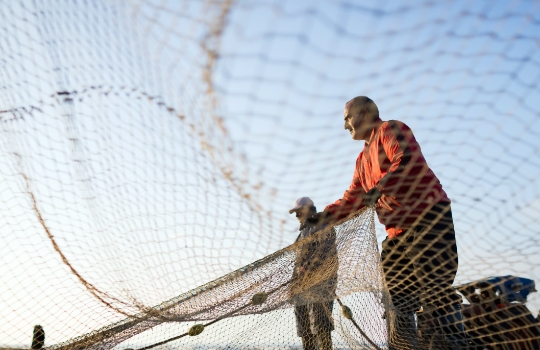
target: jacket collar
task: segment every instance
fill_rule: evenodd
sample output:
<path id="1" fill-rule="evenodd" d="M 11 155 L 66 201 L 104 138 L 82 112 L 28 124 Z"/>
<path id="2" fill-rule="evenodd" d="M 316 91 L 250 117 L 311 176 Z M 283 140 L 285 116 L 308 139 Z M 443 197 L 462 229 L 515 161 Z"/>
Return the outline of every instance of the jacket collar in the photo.
<path id="1" fill-rule="evenodd" d="M 367 147 L 371 142 L 381 125 L 382 125 L 383 121 L 379 118 L 379 119 L 375 121 L 373 129 L 371 131 L 370 137 L 368 141 L 365 141 L 365 146 Z"/>

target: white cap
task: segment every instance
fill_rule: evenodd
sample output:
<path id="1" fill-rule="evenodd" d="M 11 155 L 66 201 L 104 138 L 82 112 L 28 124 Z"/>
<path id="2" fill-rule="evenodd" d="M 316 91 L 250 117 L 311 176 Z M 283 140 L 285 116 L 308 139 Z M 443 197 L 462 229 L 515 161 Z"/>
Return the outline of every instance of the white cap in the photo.
<path id="1" fill-rule="evenodd" d="M 290 215 L 291 214 L 296 211 L 303 207 L 308 207 L 310 208 L 314 206 L 314 202 L 308 197 L 303 197 L 296 200 L 293 208 L 289 210 Z"/>

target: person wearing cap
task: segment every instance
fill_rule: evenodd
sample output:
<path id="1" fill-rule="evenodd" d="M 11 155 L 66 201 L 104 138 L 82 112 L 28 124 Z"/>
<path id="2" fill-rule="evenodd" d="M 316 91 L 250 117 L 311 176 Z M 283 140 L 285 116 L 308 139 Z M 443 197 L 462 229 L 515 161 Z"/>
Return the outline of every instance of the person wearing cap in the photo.
<path id="1" fill-rule="evenodd" d="M 364 146 L 356 161 L 352 182 L 342 198 L 329 205 L 320 213 L 311 214 L 307 221 L 331 223 L 344 218 L 362 208 L 374 205 L 379 220 L 386 228 L 387 236 L 382 245 L 381 259 L 385 280 L 397 313 L 396 332 L 390 342 L 391 348 L 416 348 L 415 341 L 416 333 L 414 313 L 422 307 L 424 311 L 429 310 L 438 321 L 447 341 L 455 347 L 464 349 L 468 347 L 461 316 L 461 298 L 452 287 L 458 266 L 458 256 L 450 201 L 439 180 L 428 165 L 410 128 L 400 121 L 382 121 L 376 104 L 368 97 L 358 96 L 346 103 L 344 111 L 344 127 L 350 134 L 353 140 L 364 141 Z"/>
<path id="2" fill-rule="evenodd" d="M 332 349 L 331 333 L 334 329 L 332 315 L 333 303 L 337 280 L 337 270 L 338 266 L 336 244 L 336 233 L 334 229 L 321 232 L 303 244 L 302 240 L 306 239 L 326 227 L 324 223 L 313 223 L 306 220 L 311 214 L 316 213 L 316 208 L 312 200 L 307 197 L 302 197 L 295 202 L 293 208 L 289 210 L 290 214 L 295 213 L 300 225 L 300 232 L 297 239 L 300 243 L 293 275 L 293 280 L 301 292 L 296 301 L 295 314 L 298 337 L 302 337 L 303 350 L 328 350 Z"/>

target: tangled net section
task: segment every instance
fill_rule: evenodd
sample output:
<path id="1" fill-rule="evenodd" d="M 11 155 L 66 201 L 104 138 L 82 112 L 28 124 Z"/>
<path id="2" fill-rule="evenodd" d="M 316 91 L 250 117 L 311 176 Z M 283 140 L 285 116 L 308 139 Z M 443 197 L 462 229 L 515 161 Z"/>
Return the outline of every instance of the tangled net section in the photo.
<path id="1" fill-rule="evenodd" d="M 338 331 L 334 337 L 334 343 L 342 347 L 370 347 L 369 342 L 385 343 L 387 336 L 387 323 L 383 317 L 389 301 L 382 278 L 373 228 L 373 210 L 365 210 L 343 224 L 321 230 L 312 236 L 220 278 L 152 308 L 144 312 L 85 335 L 47 348 L 54 349 L 110 349 L 121 343 L 125 346 L 154 347 L 164 344 L 175 347 L 220 347 L 224 346 L 244 348 L 263 347 L 273 348 L 301 346 L 300 338 L 296 337 L 296 322 L 291 309 L 313 304 L 331 304 L 336 297 L 346 303 L 348 311 L 367 328 L 358 330 L 346 317 L 340 315 L 341 308 L 329 306 L 326 312 Z M 320 266 L 298 273 L 299 263 L 307 258 L 316 259 L 324 245 L 332 245 L 336 252 Z"/>
<path id="2" fill-rule="evenodd" d="M 16 1 L 0 0 L 0 335 L 0 348 L 15 349 L 237 349 L 364 349 L 536 349 L 540 347 L 539 300 L 535 285 L 540 279 L 539 240 L 540 186 L 539 138 L 540 108 L 540 4 L 526 0 L 507 2 L 432 1 L 386 2 L 245 0 Z M 365 208 L 334 225 L 317 227 L 309 237 L 297 241 L 299 224 L 288 211 L 295 199 L 309 195 L 319 212 L 347 189 L 363 142 L 353 142 L 343 127 L 343 105 L 356 95 L 367 95 L 377 103 L 382 119 L 405 122 L 413 131 L 423 154 L 451 200 L 452 223 L 444 227 L 455 232 L 455 250 L 442 250 L 436 240 L 405 246 L 430 235 L 404 236 L 403 246 L 389 244 L 383 227 L 374 221 L 374 207 Z M 431 306 L 437 283 L 425 284 L 417 271 L 450 279 L 462 302 Z M 421 300 L 392 294 L 397 283 L 412 287 Z"/>

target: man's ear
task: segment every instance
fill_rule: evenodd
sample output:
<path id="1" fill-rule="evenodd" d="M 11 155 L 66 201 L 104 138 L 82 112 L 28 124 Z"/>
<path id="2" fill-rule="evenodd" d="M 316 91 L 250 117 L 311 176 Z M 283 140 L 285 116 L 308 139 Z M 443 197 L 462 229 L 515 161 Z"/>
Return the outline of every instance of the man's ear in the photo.
<path id="1" fill-rule="evenodd" d="M 371 116 L 373 120 L 375 119 L 374 116 L 371 115 L 370 110 L 366 107 L 365 107 L 361 109 L 361 114 L 362 112 L 364 116 Z"/>

